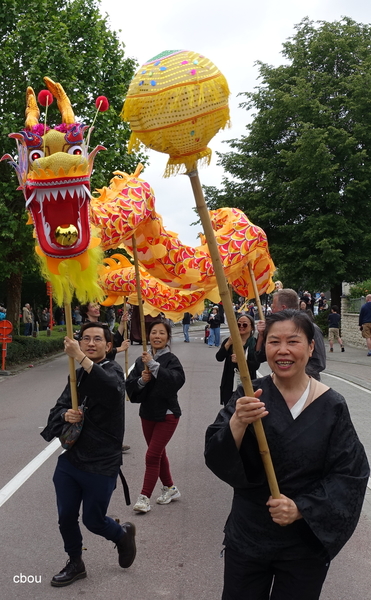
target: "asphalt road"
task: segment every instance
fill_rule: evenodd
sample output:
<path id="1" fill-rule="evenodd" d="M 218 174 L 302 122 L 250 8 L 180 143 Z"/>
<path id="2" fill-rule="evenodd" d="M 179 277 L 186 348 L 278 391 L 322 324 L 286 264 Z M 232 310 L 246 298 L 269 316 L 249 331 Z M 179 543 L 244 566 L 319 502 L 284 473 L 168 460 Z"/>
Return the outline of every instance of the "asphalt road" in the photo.
<path id="1" fill-rule="evenodd" d="M 191 344 L 185 344 L 181 333 L 176 328 L 173 343 L 173 352 L 181 359 L 188 380 L 179 395 L 183 413 L 178 429 L 167 447 L 174 481 L 183 496 L 177 501 L 165 506 L 156 505 L 145 515 L 135 514 L 125 503 L 120 483 L 114 493 L 108 513 L 122 521 L 131 520 L 137 525 L 137 559 L 129 570 L 120 569 L 113 544 L 90 533 L 83 526 L 85 551 L 83 556 L 88 574 L 87 578 L 60 590 L 50 587 L 50 578 L 65 565 L 66 558 L 58 529 L 52 476 L 59 448 L 3 503 L 0 509 L 0 599 L 60 600 L 88 598 L 94 600 L 102 598 L 140 600 L 217 600 L 221 597 L 223 565 L 221 555 L 224 523 L 228 514 L 232 495 L 231 489 L 212 474 L 204 465 L 203 450 L 205 429 L 214 419 L 219 409 L 219 385 L 222 367 L 215 359 L 215 349 L 210 349 L 201 341 L 202 331 L 191 331 Z M 19 372 L 16 376 L 0 378 L 0 501 L 4 496 L 4 487 L 31 461 L 49 446 L 38 434 L 45 424 L 49 410 L 64 387 L 67 376 L 67 359 L 62 356 L 43 364 Z M 321 600 L 364 600 L 371 597 L 371 572 L 369 567 L 371 556 L 371 504 L 369 494 L 365 502 L 363 514 L 354 536 L 332 564 L 321 596 Z M 144 470 L 145 443 L 141 431 L 137 406 L 126 403 L 126 442 L 132 447 L 124 456 L 124 468 L 133 502 L 140 491 Z M 325 374 L 322 380 L 346 396 L 356 429 L 371 457 L 371 435 L 370 390 Z M 141 346 L 135 345 L 130 348 L 130 365 L 141 352 Z M 264 375 L 268 369 L 264 365 L 261 369 Z M 160 484 L 152 498 L 160 491 Z"/>

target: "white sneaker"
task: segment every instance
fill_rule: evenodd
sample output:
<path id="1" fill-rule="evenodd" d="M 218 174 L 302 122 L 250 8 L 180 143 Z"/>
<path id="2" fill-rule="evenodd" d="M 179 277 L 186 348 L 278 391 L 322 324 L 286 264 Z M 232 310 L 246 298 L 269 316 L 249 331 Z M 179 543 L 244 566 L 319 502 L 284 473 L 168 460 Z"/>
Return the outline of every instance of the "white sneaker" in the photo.
<path id="1" fill-rule="evenodd" d="M 159 504 L 168 504 L 173 500 L 180 498 L 181 495 L 179 491 L 176 486 L 173 485 L 172 487 L 163 486 L 162 488 L 162 492 L 161 496 L 157 498 L 156 502 Z"/>
<path id="2" fill-rule="evenodd" d="M 150 500 L 147 496 L 140 494 L 138 497 L 137 501 L 133 507 L 133 511 L 145 513 L 149 511 L 150 511 L 151 507 L 150 504 Z"/>

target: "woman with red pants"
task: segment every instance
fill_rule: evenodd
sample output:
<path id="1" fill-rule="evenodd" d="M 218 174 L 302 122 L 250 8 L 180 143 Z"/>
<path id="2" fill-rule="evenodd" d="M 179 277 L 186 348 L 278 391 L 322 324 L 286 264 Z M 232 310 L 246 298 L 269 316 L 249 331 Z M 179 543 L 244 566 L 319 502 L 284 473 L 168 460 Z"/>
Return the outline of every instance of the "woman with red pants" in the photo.
<path id="1" fill-rule="evenodd" d="M 143 352 L 141 357 L 136 360 L 135 365 L 126 382 L 126 389 L 131 402 L 141 403 L 139 414 L 141 418 L 143 431 L 148 447 L 145 463 L 146 467 L 142 491 L 133 507 L 134 511 L 145 513 L 151 509 L 150 498 L 159 477 L 163 485 L 161 494 L 155 501 L 159 504 L 167 504 L 180 497 L 180 493 L 173 481 L 166 452 L 166 446 L 173 434 L 178 424 L 181 412 L 177 396 L 178 390 L 184 385 L 185 377 L 183 369 L 177 357 L 170 351 L 171 329 L 167 323 L 161 322 L 154 322 L 150 324 L 149 335 L 150 352 Z"/>

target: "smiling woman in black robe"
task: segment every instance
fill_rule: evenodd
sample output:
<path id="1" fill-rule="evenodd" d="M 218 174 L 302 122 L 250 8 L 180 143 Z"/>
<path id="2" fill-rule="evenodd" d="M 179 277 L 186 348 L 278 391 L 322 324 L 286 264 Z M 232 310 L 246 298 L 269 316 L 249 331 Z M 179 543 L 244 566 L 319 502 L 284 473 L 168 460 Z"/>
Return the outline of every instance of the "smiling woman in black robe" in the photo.
<path id="1" fill-rule="evenodd" d="M 332 389 L 306 375 L 305 366 L 313 350 L 313 326 L 305 313 L 287 310 L 268 316 L 265 334 L 267 359 L 273 374 L 254 381 L 255 398 L 244 397 L 241 385 L 207 431 L 205 455 L 207 465 L 217 476 L 234 488 L 233 504 L 225 529 L 225 566 L 223 600 L 318 600 L 331 558 L 337 554 L 353 533 L 359 518 L 369 474 L 367 458 L 355 431 L 344 398 Z M 271 499 L 252 423 L 262 418 L 281 494 L 280 499 Z"/>

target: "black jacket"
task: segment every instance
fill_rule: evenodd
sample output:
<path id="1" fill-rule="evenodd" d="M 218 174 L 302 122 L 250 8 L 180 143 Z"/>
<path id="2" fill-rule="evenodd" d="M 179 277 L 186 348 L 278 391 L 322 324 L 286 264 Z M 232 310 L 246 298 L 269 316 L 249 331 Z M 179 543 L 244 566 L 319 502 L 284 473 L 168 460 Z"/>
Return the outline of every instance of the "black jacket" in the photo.
<path id="1" fill-rule="evenodd" d="M 83 368 L 77 370 L 79 405 L 85 400 L 84 423 L 80 436 L 73 446 L 66 453 L 67 458 L 75 467 L 84 471 L 111 476 L 116 476 L 122 461 L 122 443 L 124 432 L 124 395 L 125 389 L 124 376 L 121 366 L 115 362 L 106 360 L 94 365 L 89 375 Z M 42 437 L 47 441 L 60 436 L 64 423 L 63 413 L 72 407 L 69 383 L 50 412 L 46 428 L 41 433 Z"/>
<path id="2" fill-rule="evenodd" d="M 238 367 L 237 363 L 232 362 L 231 357 L 234 352 L 232 345 L 226 350 L 225 345 L 229 338 L 226 338 L 222 343 L 221 347 L 216 354 L 216 360 L 220 362 L 224 361 L 223 371 L 220 388 L 220 404 L 227 404 L 233 393 L 234 373 Z M 256 372 L 260 365 L 259 354 L 255 350 L 256 344 L 256 340 L 254 336 L 252 336 L 244 343 L 244 349 L 248 348 L 247 362 L 250 376 L 252 380 L 256 379 L 257 374 Z"/>
<path id="3" fill-rule="evenodd" d="M 210 328 L 214 329 L 215 328 L 219 328 L 221 323 L 221 318 L 219 314 L 218 313 L 212 316 L 211 318 L 211 313 L 208 318 L 208 322 L 210 326 Z"/>
<path id="4" fill-rule="evenodd" d="M 181 410 L 178 402 L 177 391 L 185 384 L 185 374 L 178 358 L 169 351 L 155 359 L 160 365 L 156 378 L 152 375 L 151 381 L 146 384 L 144 388 L 139 387 L 138 382 L 144 369 L 144 364 L 141 358 L 137 359 L 134 367 L 130 373 L 126 383 L 126 388 L 130 401 L 134 403 L 141 403 L 139 414 L 142 418 L 153 421 L 165 421 L 167 409 L 169 410 L 178 418 L 181 414 Z"/>

